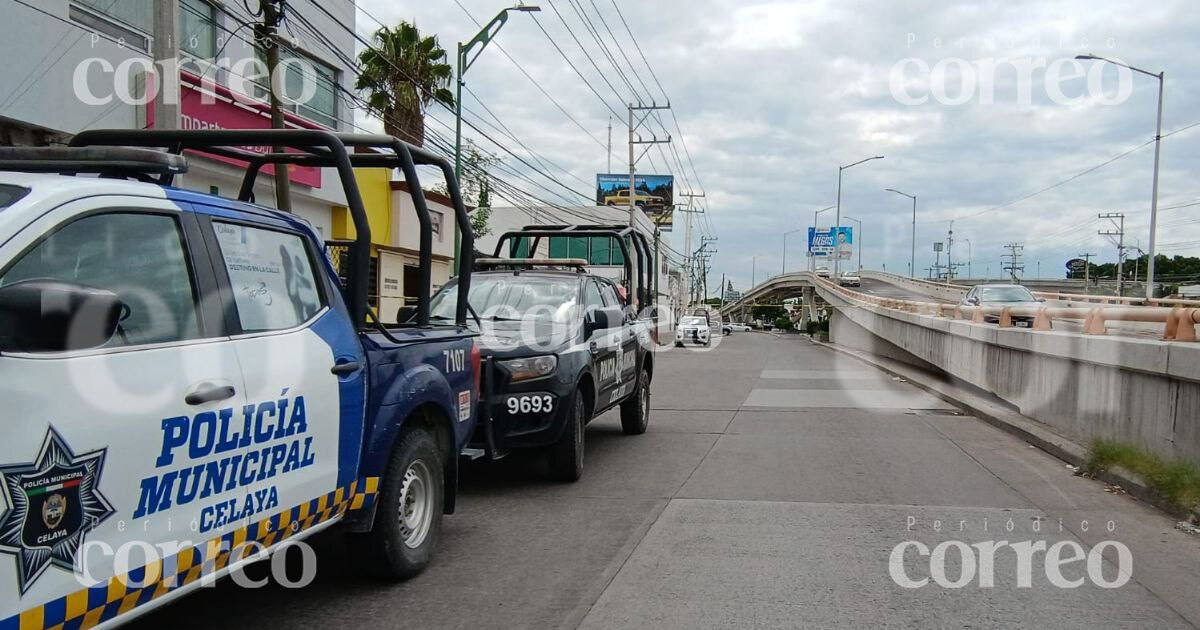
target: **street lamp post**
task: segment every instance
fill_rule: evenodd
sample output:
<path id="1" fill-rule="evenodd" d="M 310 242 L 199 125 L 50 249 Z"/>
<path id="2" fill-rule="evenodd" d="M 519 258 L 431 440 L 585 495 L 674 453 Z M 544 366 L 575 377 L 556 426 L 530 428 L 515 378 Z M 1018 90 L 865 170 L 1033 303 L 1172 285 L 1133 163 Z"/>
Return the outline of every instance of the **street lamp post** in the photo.
<path id="1" fill-rule="evenodd" d="M 839 166 L 838 176 L 836 214 L 837 217 L 835 227 L 840 229 L 841 218 L 840 205 L 842 182 L 842 172 L 845 170 L 868 161 L 885 158 L 881 155 L 875 156 L 863 159 L 849 165 Z M 834 278 L 838 275 L 839 264 L 840 260 L 835 251 L 833 274 Z"/>
<path id="2" fill-rule="evenodd" d="M 457 47 L 456 70 L 455 127 L 455 177 L 461 185 L 462 170 L 461 157 L 462 131 L 462 89 L 465 84 L 463 76 L 486 46 L 496 35 L 506 22 L 510 11 L 529 12 L 539 12 L 540 6 L 519 4 L 502 10 L 490 21 L 470 40 L 464 44 L 460 42 Z M 458 273 L 460 261 L 458 244 L 461 237 L 457 223 L 455 221 L 455 248 L 454 273 Z"/>
<path id="3" fill-rule="evenodd" d="M 813 229 L 814 233 L 818 226 L 818 217 L 820 213 L 830 210 L 835 208 L 835 206 L 827 206 L 827 207 L 820 209 L 814 211 Z M 810 256 L 810 271 L 815 271 L 815 256 Z"/>
<path id="4" fill-rule="evenodd" d="M 798 228 L 793 230 L 785 232 L 783 235 L 783 248 L 782 257 L 781 274 L 786 273 L 786 240 L 788 235 L 792 233 L 798 232 L 806 229 L 807 228 Z"/>
<path id="5" fill-rule="evenodd" d="M 912 200 L 912 239 L 910 259 L 910 277 L 915 277 L 915 254 L 916 232 L 916 217 L 917 199 L 916 195 L 911 195 L 892 188 L 886 188 L 885 190 L 899 194 Z"/>
<path id="6" fill-rule="evenodd" d="M 848 216 L 844 217 L 849 220 L 854 221 L 858 224 L 858 235 L 854 237 L 856 247 L 858 251 L 858 268 L 860 271 L 863 269 L 862 264 L 862 222 L 861 220 Z"/>
<path id="7" fill-rule="evenodd" d="M 968 278 L 972 277 L 971 265 L 973 257 L 973 248 L 971 240 L 968 238 L 964 238 L 968 246 Z"/>
<path id="8" fill-rule="evenodd" d="M 759 255 L 753 255 L 752 258 L 752 289 L 756 284 L 756 262 Z"/>
<path id="9" fill-rule="evenodd" d="M 1159 83 L 1157 113 L 1157 120 L 1152 182 L 1152 198 L 1150 216 L 1150 228 L 1146 291 L 1146 299 L 1154 299 L 1154 288 L 1157 214 L 1160 153 L 1162 134 L 1163 97 L 1164 85 L 1164 72 L 1154 73 L 1102 57 L 1088 54 L 1075 56 L 1077 60 L 1094 60 L 1108 62 L 1157 79 Z"/>

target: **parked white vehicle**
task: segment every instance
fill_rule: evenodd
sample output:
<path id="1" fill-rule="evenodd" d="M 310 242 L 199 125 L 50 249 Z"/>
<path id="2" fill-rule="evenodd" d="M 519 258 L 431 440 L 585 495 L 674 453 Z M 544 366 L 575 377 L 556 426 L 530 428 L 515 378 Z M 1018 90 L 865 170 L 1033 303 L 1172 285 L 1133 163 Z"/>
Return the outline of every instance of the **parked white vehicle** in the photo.
<path id="1" fill-rule="evenodd" d="M 710 335 L 711 333 L 708 321 L 705 317 L 695 316 L 685 316 L 680 318 L 676 331 L 675 345 L 681 348 L 688 340 L 707 347 L 710 343 Z"/>

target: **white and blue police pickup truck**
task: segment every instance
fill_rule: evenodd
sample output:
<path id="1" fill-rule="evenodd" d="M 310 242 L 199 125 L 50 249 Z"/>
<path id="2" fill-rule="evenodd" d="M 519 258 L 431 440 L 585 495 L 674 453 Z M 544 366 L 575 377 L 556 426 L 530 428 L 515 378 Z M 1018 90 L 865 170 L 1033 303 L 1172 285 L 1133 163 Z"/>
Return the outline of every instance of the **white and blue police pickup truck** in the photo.
<path id="1" fill-rule="evenodd" d="M 0 150 L 0 497 L 0 630 L 115 626 L 340 521 L 366 571 L 397 580 L 419 573 L 436 547 L 442 514 L 453 511 L 459 454 L 474 428 L 480 365 L 473 334 L 465 327 L 466 299 L 453 320 L 429 325 L 427 280 L 417 314 L 410 325 L 382 326 L 367 305 L 370 226 L 354 178 L 354 166 L 399 167 L 408 181 L 422 228 L 421 276 L 429 280 L 430 223 L 414 165 L 434 165 L 444 172 L 463 234 L 463 253 L 472 252 L 469 224 L 450 166 L 443 159 L 385 136 L 355 136 L 313 131 L 84 131 L 66 148 Z M 337 270 L 315 231 L 296 216 L 251 204 L 254 177 L 267 164 L 281 169 L 293 164 L 333 168 L 343 183 L 358 237 Z M 186 169 L 185 150 L 245 161 L 247 178 L 238 201 L 172 188 L 172 176 Z M 458 285 L 469 291 L 469 263 Z"/>

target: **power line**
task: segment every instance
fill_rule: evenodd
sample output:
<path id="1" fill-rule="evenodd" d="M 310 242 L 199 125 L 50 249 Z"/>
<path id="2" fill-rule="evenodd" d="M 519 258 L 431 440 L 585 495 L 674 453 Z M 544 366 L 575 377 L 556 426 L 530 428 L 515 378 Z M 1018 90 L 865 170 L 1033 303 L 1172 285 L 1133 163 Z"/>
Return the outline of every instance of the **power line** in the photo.
<path id="1" fill-rule="evenodd" d="M 477 133 L 533 171 L 537 173 L 566 190 L 585 199 L 592 199 L 594 195 L 583 193 L 568 186 L 552 175 L 538 168 L 484 131 L 464 117 L 463 122 Z M 373 50 L 377 50 L 372 44 L 314 0 L 310 0 L 310 4 L 322 12 L 325 16 L 350 34 L 364 46 Z M 412 80 L 414 79 L 403 69 L 382 57 L 391 67 L 404 76 Z M 454 113 L 450 107 L 435 99 L 433 102 Z M 313 28 L 310 22 L 300 16 L 304 23 Z M 296 13 L 294 6 L 291 12 Z"/>

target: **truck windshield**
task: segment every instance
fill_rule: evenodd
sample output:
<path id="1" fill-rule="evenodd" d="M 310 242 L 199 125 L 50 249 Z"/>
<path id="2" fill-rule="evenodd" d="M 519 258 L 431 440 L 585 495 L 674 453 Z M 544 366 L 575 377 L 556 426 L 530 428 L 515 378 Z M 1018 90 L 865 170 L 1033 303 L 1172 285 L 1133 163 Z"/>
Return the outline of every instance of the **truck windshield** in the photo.
<path id="1" fill-rule="evenodd" d="M 700 317 L 683 317 L 680 321 L 680 325 L 702 325 L 706 323 L 704 319 Z"/>
<path id="2" fill-rule="evenodd" d="M 547 277 L 479 274 L 473 276 L 469 294 L 470 305 L 482 320 L 518 320 L 529 318 L 549 320 L 557 322 L 568 322 L 576 310 L 579 288 L 578 280 L 574 278 L 555 278 Z M 431 300 L 430 317 L 434 320 L 453 320 L 457 301 L 457 282 L 452 280 L 442 287 Z"/>

